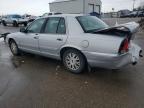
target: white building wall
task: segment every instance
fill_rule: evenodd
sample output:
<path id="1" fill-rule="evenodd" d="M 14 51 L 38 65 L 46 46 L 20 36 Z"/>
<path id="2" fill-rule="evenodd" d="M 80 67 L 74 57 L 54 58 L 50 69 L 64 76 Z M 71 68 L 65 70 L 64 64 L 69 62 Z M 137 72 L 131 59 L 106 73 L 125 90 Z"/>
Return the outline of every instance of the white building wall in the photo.
<path id="1" fill-rule="evenodd" d="M 92 4 L 93 6 L 94 4 L 94 12 L 100 13 L 99 12 L 101 13 L 101 8 L 102 4 L 101 0 L 84 0 L 85 2 L 85 12 L 86 14 L 91 12 L 89 11 L 93 8 Z"/>
<path id="2" fill-rule="evenodd" d="M 50 11 L 53 12 L 59 12 L 67 14 L 70 13 L 70 14 L 75 13 L 75 14 L 78 13 L 83 13 L 83 0 L 71 0 L 73 1 L 68 1 L 58 2 L 50 3 Z"/>
<path id="3" fill-rule="evenodd" d="M 73 14 L 79 13 L 77 14 L 82 13 L 87 14 L 92 12 L 93 8 L 92 10 L 93 7 L 90 6 L 90 4 L 94 4 L 94 12 L 99 12 L 97 13 L 101 12 L 101 4 L 102 6 L 101 0 L 72 0 L 68 1 L 56 2 L 50 3 L 50 11 L 53 12 L 58 12 L 67 14 L 71 13 L 69 14 L 75 13 Z M 99 9 L 98 5 L 99 7 L 100 5 L 100 9 Z M 97 4 L 98 6 L 96 6 Z"/>

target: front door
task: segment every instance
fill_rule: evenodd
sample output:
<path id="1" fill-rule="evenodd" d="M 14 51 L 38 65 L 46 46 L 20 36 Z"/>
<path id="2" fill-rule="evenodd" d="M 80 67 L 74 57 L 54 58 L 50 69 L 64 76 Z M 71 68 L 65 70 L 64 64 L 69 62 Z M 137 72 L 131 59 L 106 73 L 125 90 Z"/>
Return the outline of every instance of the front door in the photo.
<path id="1" fill-rule="evenodd" d="M 49 17 L 46 24 L 42 34 L 39 37 L 39 46 L 40 50 L 42 53 L 52 57 L 53 56 L 58 56 L 58 51 L 62 45 L 64 45 L 66 41 L 67 37 L 66 32 L 65 19 L 60 17 Z"/>
<path id="2" fill-rule="evenodd" d="M 39 36 L 42 29 L 42 27 L 45 21 L 45 19 L 39 19 L 35 21 L 30 25 L 29 25 L 26 31 L 26 33 L 22 33 L 20 39 L 20 47 L 25 50 L 27 50 L 31 52 L 39 52 L 39 45 L 38 47 Z"/>

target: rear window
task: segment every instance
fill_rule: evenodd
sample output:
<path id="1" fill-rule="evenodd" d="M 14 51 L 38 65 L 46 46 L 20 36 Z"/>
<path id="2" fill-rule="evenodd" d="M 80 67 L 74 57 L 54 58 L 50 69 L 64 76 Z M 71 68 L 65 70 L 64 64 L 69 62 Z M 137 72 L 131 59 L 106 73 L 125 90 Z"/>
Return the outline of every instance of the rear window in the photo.
<path id="1" fill-rule="evenodd" d="M 78 21 L 82 27 L 85 32 L 91 32 L 103 29 L 108 28 L 108 25 L 98 18 L 94 16 L 79 16 L 77 17 L 76 17 Z"/>

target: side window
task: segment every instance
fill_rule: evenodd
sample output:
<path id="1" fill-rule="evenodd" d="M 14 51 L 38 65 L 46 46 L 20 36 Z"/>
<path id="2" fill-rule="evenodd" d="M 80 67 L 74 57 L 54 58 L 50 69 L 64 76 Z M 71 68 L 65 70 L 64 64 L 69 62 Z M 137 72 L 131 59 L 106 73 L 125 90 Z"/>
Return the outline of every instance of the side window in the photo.
<path id="1" fill-rule="evenodd" d="M 37 20 L 30 25 L 27 30 L 28 30 L 28 33 L 40 33 L 42 27 L 44 22 L 45 22 L 45 19 L 39 19 Z"/>
<path id="2" fill-rule="evenodd" d="M 57 29 L 59 22 L 60 18 L 58 17 L 49 17 L 49 18 L 46 25 L 44 32 L 47 33 L 51 33 L 56 34 Z"/>
<path id="3" fill-rule="evenodd" d="M 61 18 L 58 26 L 57 33 L 60 34 L 65 34 L 66 33 L 66 29 L 65 22 L 64 18 Z"/>

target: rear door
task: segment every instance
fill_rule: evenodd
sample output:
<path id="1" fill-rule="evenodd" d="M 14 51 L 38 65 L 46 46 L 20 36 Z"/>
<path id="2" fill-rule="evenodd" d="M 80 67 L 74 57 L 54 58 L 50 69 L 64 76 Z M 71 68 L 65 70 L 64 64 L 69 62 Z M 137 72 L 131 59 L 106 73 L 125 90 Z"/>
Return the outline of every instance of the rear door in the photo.
<path id="1" fill-rule="evenodd" d="M 49 56 L 56 56 L 58 55 L 58 51 L 60 47 L 64 44 L 65 44 L 67 37 L 66 30 L 65 19 L 60 17 L 49 17 L 46 24 L 45 23 L 45 27 L 42 34 L 39 37 L 39 46 L 41 53 L 45 54 Z"/>

